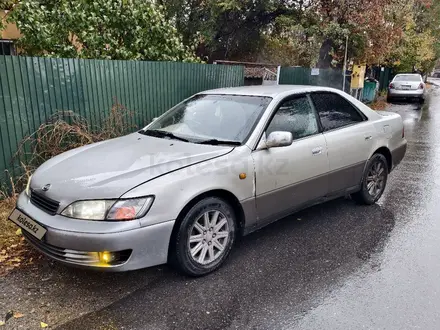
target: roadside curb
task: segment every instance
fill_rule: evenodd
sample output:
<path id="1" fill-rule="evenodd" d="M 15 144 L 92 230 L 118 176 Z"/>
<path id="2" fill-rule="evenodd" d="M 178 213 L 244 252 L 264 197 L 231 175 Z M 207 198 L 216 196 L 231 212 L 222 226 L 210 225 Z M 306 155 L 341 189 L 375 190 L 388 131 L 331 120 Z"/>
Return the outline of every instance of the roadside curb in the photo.
<path id="1" fill-rule="evenodd" d="M 431 80 L 427 80 L 428 83 L 438 87 L 440 87 L 440 81 L 436 82 Z"/>

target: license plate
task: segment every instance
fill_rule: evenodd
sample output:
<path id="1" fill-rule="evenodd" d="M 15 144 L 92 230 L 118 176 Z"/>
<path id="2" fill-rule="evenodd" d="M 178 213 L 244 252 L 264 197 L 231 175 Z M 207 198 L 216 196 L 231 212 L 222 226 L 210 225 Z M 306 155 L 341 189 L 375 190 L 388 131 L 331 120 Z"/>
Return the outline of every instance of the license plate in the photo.
<path id="1" fill-rule="evenodd" d="M 400 87 L 404 90 L 408 90 L 412 88 L 410 87 L 412 86 L 404 85 Z"/>
<path id="2" fill-rule="evenodd" d="M 32 235 L 41 240 L 42 238 L 45 234 L 47 230 L 29 217 L 17 209 L 15 209 L 8 218 L 20 227 L 31 234 Z"/>

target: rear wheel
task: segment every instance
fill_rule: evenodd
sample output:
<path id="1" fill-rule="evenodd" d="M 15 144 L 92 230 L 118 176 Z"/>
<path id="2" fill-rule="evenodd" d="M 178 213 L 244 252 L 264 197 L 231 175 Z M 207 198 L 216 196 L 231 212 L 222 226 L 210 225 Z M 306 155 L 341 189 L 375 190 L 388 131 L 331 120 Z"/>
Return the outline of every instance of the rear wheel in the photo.
<path id="1" fill-rule="evenodd" d="M 383 193 L 385 189 L 386 184 L 388 175 L 388 166 L 387 161 L 384 155 L 380 154 L 374 154 L 368 162 L 365 171 L 362 181 L 361 189 L 358 193 L 352 194 L 352 198 L 359 203 L 369 205 L 373 204 L 379 200 Z"/>
<path id="2" fill-rule="evenodd" d="M 233 208 L 225 201 L 219 198 L 213 197 L 209 197 L 200 201 L 190 208 L 182 220 L 179 225 L 178 230 L 170 250 L 171 255 L 171 260 L 175 267 L 186 274 L 193 276 L 201 276 L 209 273 L 215 270 L 225 261 L 229 254 L 235 240 L 236 230 L 236 217 Z"/>

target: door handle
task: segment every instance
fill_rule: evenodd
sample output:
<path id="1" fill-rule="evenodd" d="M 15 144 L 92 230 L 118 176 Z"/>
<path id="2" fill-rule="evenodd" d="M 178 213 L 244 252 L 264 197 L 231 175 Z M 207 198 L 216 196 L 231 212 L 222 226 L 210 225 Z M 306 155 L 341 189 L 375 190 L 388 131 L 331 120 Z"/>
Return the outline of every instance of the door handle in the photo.
<path id="1" fill-rule="evenodd" d="M 312 154 L 314 155 L 318 155 L 322 153 L 323 148 L 321 147 L 317 147 L 313 149 L 312 150 Z"/>
<path id="2" fill-rule="evenodd" d="M 372 138 L 372 137 L 370 134 L 369 136 L 365 136 L 365 140 L 371 140 Z"/>

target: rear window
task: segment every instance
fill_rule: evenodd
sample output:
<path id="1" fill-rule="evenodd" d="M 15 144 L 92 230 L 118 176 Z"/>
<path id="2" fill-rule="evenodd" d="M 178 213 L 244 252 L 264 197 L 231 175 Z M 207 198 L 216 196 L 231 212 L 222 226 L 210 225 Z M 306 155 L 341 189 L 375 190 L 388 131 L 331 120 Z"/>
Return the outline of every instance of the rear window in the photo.
<path id="1" fill-rule="evenodd" d="M 421 76 L 419 75 L 397 75 L 394 79 L 394 81 L 412 81 L 414 82 L 421 81 Z"/>

